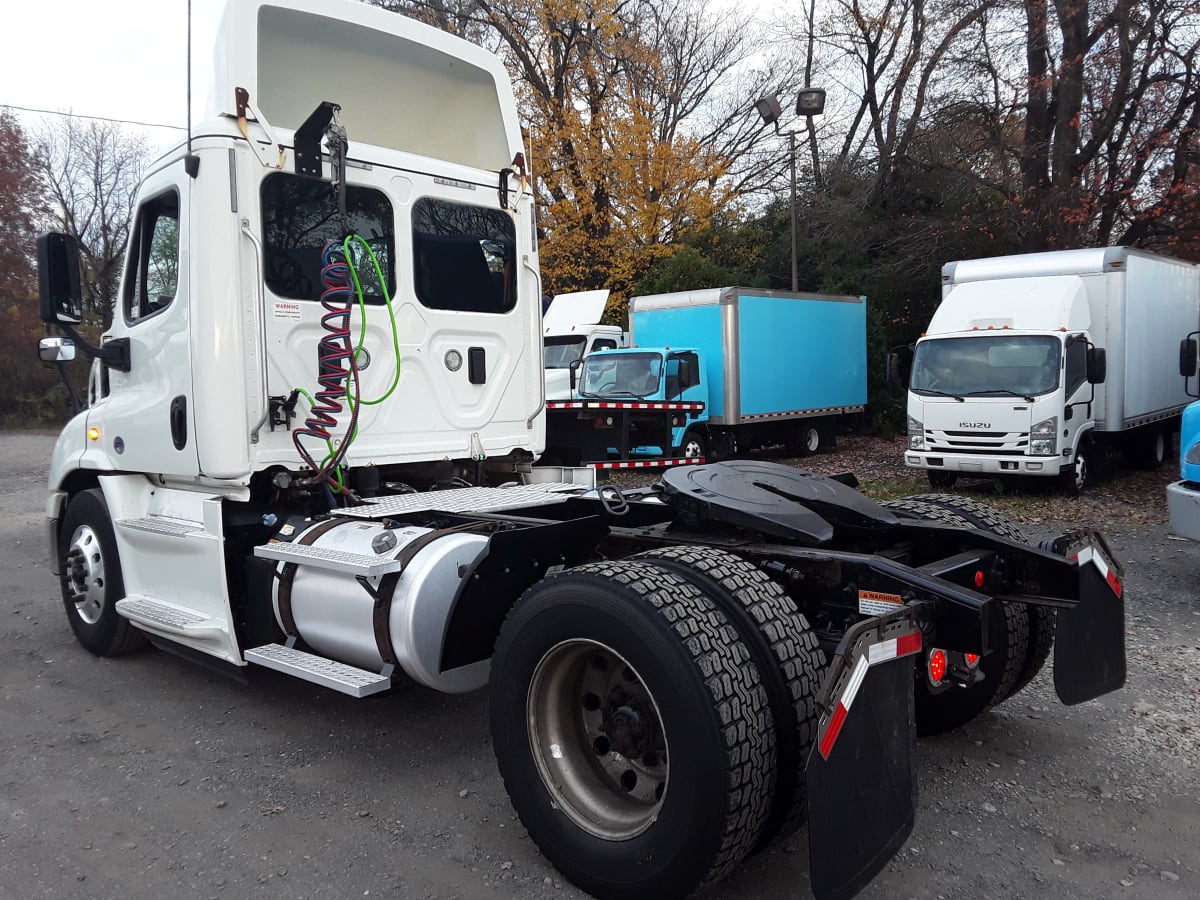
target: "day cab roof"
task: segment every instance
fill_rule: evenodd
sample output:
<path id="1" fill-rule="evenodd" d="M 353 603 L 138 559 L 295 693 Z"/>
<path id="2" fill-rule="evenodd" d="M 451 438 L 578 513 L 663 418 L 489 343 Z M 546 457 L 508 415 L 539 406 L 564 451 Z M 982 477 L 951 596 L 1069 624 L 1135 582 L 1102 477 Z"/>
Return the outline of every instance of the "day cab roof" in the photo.
<path id="1" fill-rule="evenodd" d="M 494 172 L 510 165 L 523 143 L 509 76 L 497 56 L 472 43 L 406 17 L 353 0 L 228 0 L 217 32 L 203 129 L 236 135 L 236 88 L 247 89 L 251 103 L 281 140 L 295 131 L 322 100 L 336 103 L 349 138 L 351 159 L 362 156 L 355 148 L 365 145 L 392 149 L 469 168 Z"/>

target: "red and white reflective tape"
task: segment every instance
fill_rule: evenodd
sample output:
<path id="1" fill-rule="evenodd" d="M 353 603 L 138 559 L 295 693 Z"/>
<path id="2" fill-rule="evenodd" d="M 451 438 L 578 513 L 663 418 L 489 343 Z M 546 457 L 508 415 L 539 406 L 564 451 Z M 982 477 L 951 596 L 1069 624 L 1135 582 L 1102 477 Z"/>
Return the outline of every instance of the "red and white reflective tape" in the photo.
<path id="1" fill-rule="evenodd" d="M 645 410 L 671 410 L 702 411 L 705 404 L 698 402 L 646 402 L 624 401 L 550 401 L 546 404 L 548 409 L 622 409 Z"/>
<path id="2" fill-rule="evenodd" d="M 696 465 L 704 462 L 704 457 L 686 457 L 683 458 L 629 461 L 605 462 L 599 462 L 590 464 L 599 469 L 661 468 L 686 465 Z"/>
<path id="3" fill-rule="evenodd" d="M 1080 550 L 1074 557 L 1081 566 L 1090 563 L 1094 564 L 1106 582 L 1118 597 L 1122 597 L 1123 587 L 1119 577 L 1102 553 L 1090 544 Z"/>
<path id="4" fill-rule="evenodd" d="M 742 421 L 755 421 L 767 419 L 786 418 L 805 418 L 823 415 L 861 412 L 866 407 L 860 406 L 841 406 L 816 409 L 794 410 L 769 413 L 742 415 Z"/>
<path id="5" fill-rule="evenodd" d="M 866 654 L 859 657 L 851 674 L 844 687 L 824 732 L 819 739 L 818 750 L 823 758 L 828 759 L 847 717 L 851 707 L 870 667 L 920 652 L 922 643 L 920 630 L 870 645 Z"/>

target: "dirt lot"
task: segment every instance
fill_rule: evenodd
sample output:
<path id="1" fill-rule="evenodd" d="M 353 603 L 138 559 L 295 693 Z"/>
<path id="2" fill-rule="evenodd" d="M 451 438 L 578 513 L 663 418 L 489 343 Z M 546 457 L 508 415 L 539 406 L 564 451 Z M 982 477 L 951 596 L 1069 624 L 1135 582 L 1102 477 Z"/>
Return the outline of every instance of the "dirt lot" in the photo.
<path id="1" fill-rule="evenodd" d="M 417 689 L 359 702 L 268 672 L 244 686 L 157 651 L 114 660 L 94 659 L 74 643 L 44 558 L 44 474 L 52 440 L 45 435 L 0 433 L 0 898 L 352 898 L 582 897 L 541 858 L 514 817 L 490 756 L 484 694 L 450 697 Z M 1200 891 L 1200 648 L 1200 547 L 1169 534 L 1163 498 L 1168 472 L 1113 476 L 1080 502 L 1041 492 L 998 495 L 988 483 L 963 484 L 962 491 L 1002 506 L 1036 538 L 1079 524 L 1101 524 L 1126 568 L 1129 683 L 1123 691 L 1068 710 L 1055 700 L 1047 672 L 1014 699 L 960 732 L 919 744 L 920 810 L 915 835 L 863 896 L 874 898 L 1196 897 Z M 712 896 L 766 900 L 807 895 L 806 856 L 802 834 L 753 857 Z M 874 495 L 925 489 L 899 469 L 897 442 L 851 439 L 838 452 L 803 461 L 818 471 L 858 470 Z"/>

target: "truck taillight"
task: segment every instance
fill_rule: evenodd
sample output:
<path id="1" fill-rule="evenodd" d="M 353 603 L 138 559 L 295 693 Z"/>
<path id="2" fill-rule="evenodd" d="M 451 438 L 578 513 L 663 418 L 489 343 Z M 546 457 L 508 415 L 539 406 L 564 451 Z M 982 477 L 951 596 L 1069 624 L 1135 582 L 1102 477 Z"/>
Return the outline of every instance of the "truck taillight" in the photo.
<path id="1" fill-rule="evenodd" d="M 972 653 L 964 653 L 964 660 L 968 668 L 973 668 L 978 664 L 980 657 L 978 654 Z"/>
<path id="2" fill-rule="evenodd" d="M 941 683 L 945 677 L 948 665 L 947 655 L 945 651 L 941 649 L 935 648 L 930 651 L 928 659 L 928 671 L 931 682 L 936 685 Z"/>

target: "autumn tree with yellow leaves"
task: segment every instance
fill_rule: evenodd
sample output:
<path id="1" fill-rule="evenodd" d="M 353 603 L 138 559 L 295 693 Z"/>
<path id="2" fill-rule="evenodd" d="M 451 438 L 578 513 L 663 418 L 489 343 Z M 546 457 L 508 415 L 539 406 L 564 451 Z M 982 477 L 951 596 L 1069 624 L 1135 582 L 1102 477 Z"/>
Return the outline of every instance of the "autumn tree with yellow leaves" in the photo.
<path id="1" fill-rule="evenodd" d="M 377 5 L 419 18 L 496 50 L 510 63 L 524 119 L 537 199 L 544 289 L 549 293 L 605 287 L 614 291 L 608 317 L 620 320 L 634 283 L 683 236 L 708 226 L 717 214 L 730 212 L 748 191 L 759 189 L 779 171 L 783 157 L 773 135 L 765 131 L 752 103 L 763 94 L 792 92 L 800 79 L 797 69 L 766 52 L 747 14 L 734 9 L 717 12 L 701 0 L 372 0 Z"/>

